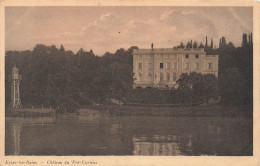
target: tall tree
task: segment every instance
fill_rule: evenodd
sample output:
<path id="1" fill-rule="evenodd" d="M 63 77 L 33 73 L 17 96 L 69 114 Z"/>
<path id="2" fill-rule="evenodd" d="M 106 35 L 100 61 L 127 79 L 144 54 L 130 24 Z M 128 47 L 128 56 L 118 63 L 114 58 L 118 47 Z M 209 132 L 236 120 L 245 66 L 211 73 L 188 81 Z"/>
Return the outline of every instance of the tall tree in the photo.
<path id="1" fill-rule="evenodd" d="M 206 37 L 205 48 L 209 47 L 208 46 L 208 44 L 207 35 Z"/>
<path id="2" fill-rule="evenodd" d="M 253 46 L 253 38 L 252 33 L 250 34 L 251 38 L 251 46 Z"/>
<path id="3" fill-rule="evenodd" d="M 194 41 L 193 46 L 193 48 L 198 48 L 198 44 L 197 41 Z"/>
<path id="4" fill-rule="evenodd" d="M 213 49 L 213 39 L 211 37 L 211 44 L 210 47 L 212 51 Z"/>
<path id="5" fill-rule="evenodd" d="M 64 56 L 65 54 L 65 49 L 63 45 L 61 44 L 59 51 L 59 55 Z"/>
<path id="6" fill-rule="evenodd" d="M 77 52 L 77 55 L 81 56 L 84 55 L 85 51 L 84 52 L 83 48 L 79 48 L 81 49 Z"/>
<path id="7" fill-rule="evenodd" d="M 204 48 L 204 46 L 202 42 L 200 42 L 200 44 L 198 48 Z"/>
<path id="8" fill-rule="evenodd" d="M 185 48 L 184 44 L 183 43 L 182 41 L 179 46 L 176 47 L 179 48 Z"/>
<path id="9" fill-rule="evenodd" d="M 33 53 L 32 51 L 33 55 L 38 56 L 44 56 L 48 54 L 47 46 L 42 44 L 37 44 L 33 49 Z"/>
<path id="10" fill-rule="evenodd" d="M 244 33 L 242 37 L 242 45 L 240 46 L 244 47 L 247 46 L 248 42 L 247 41 L 247 34 Z"/>
<path id="11" fill-rule="evenodd" d="M 59 50 L 58 49 L 55 45 L 51 45 L 49 48 L 48 46 L 49 50 L 49 54 L 53 56 L 58 55 L 59 54 Z"/>
<path id="12" fill-rule="evenodd" d="M 186 48 L 192 48 L 192 45 L 190 41 L 188 41 L 186 45 Z"/>
<path id="13" fill-rule="evenodd" d="M 229 68 L 225 70 L 225 74 L 221 74 L 219 77 L 220 93 L 221 96 L 223 100 L 229 104 L 242 104 L 245 96 L 243 93 L 243 89 L 245 84 L 245 80 L 244 79 L 241 75 L 238 68 Z"/>
<path id="14" fill-rule="evenodd" d="M 90 53 L 89 51 L 90 55 L 94 55 L 94 53 L 92 49 L 90 49 Z"/>
<path id="15" fill-rule="evenodd" d="M 223 37 L 220 39 L 220 43 L 219 48 L 221 49 L 225 49 L 227 45 L 225 37 Z"/>

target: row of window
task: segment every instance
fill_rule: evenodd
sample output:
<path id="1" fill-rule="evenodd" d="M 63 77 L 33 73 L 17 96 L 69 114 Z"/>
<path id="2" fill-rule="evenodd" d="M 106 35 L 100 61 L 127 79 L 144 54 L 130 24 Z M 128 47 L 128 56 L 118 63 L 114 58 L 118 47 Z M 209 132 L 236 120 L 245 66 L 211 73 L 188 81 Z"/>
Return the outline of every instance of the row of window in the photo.
<path id="1" fill-rule="evenodd" d="M 213 70 L 213 63 L 208 63 L 207 66 L 207 70 Z M 197 70 L 201 69 L 200 68 L 200 63 L 195 63 L 194 69 Z M 185 63 L 185 68 L 183 69 L 187 70 L 190 70 L 190 63 Z M 163 63 L 160 63 L 160 67 L 162 70 L 163 66 Z"/>
<path id="2" fill-rule="evenodd" d="M 177 76 L 176 73 L 173 73 L 172 76 L 172 80 L 175 81 L 177 80 Z M 165 80 L 164 75 L 163 73 L 160 73 L 160 81 L 164 81 Z M 166 76 L 166 81 L 170 81 L 170 75 L 168 72 Z"/>
<path id="3" fill-rule="evenodd" d="M 147 66 L 148 70 L 152 70 L 153 68 L 153 63 L 149 63 L 147 64 L 148 68 Z M 172 67 L 173 69 L 177 69 L 177 62 L 173 62 L 175 63 L 172 63 Z M 138 63 L 138 69 L 141 70 L 143 69 L 143 67 L 142 63 Z M 165 67 L 166 69 L 170 69 L 170 62 L 167 62 Z M 163 69 L 164 67 L 164 63 L 160 63 L 159 66 L 160 64 L 160 69 Z"/>
<path id="4" fill-rule="evenodd" d="M 176 59 L 177 58 L 177 54 L 159 54 L 157 55 L 161 58 L 175 58 Z M 150 58 L 153 56 L 147 55 L 136 55 L 137 58 L 148 57 L 146 58 Z"/>
<path id="5" fill-rule="evenodd" d="M 187 70 L 190 70 L 190 64 L 189 63 L 185 63 L 185 68 L 183 69 Z M 199 63 L 195 63 L 195 68 L 193 69 L 198 70 L 199 70 L 200 66 L 200 64 Z"/>
<path id="6" fill-rule="evenodd" d="M 207 69 L 209 70 L 213 70 L 213 63 L 208 63 L 207 65 Z M 186 70 L 190 70 L 190 63 L 185 63 L 184 69 Z M 198 70 L 200 69 L 200 65 L 199 63 L 195 63 L 195 68 L 193 69 Z M 152 63 L 148 63 L 148 70 L 149 70 L 153 69 L 153 65 Z M 177 69 L 177 62 L 175 62 L 171 65 L 173 65 L 172 67 L 173 69 Z M 165 67 L 166 69 L 170 69 L 170 62 L 167 62 Z M 160 69 L 164 69 L 164 63 L 160 63 L 159 66 Z M 142 63 L 139 63 L 138 65 L 138 69 L 141 70 L 142 70 L 143 66 L 142 68 Z"/>
<path id="7" fill-rule="evenodd" d="M 172 67 L 173 69 L 177 69 L 177 62 L 173 62 L 175 63 L 172 63 Z M 170 69 L 170 62 L 167 62 L 165 66 L 166 69 Z M 159 69 L 163 69 L 164 67 L 164 63 L 160 63 L 159 67 L 161 68 Z"/>
<path id="8" fill-rule="evenodd" d="M 159 57 L 162 58 L 177 58 L 177 54 L 159 54 Z M 152 56 L 149 55 L 137 55 L 136 54 L 137 58 L 142 58 L 142 56 L 145 56 L 149 58 Z M 185 58 L 189 59 L 187 58 L 190 58 L 190 56 L 191 55 L 187 54 L 186 53 Z M 198 59 L 199 58 L 199 54 L 195 54 L 195 58 Z"/>
<path id="9" fill-rule="evenodd" d="M 172 75 L 172 80 L 175 81 L 177 80 L 177 75 L 178 74 L 174 73 Z M 160 73 L 160 81 L 164 81 L 165 79 L 164 74 L 162 73 Z M 169 73 L 167 73 L 166 77 L 166 81 L 170 81 L 171 80 L 170 76 L 171 77 Z M 149 73 L 148 76 L 148 80 L 152 80 L 152 76 L 153 77 L 151 73 Z M 143 76 L 140 72 L 139 74 L 139 80 L 142 81 L 143 79 L 142 80 Z"/>
<path id="10" fill-rule="evenodd" d="M 188 59 L 190 56 L 189 54 L 186 54 L 185 57 L 186 58 Z M 197 55 L 196 53 L 195 58 L 198 59 L 199 57 L 198 53 Z"/>

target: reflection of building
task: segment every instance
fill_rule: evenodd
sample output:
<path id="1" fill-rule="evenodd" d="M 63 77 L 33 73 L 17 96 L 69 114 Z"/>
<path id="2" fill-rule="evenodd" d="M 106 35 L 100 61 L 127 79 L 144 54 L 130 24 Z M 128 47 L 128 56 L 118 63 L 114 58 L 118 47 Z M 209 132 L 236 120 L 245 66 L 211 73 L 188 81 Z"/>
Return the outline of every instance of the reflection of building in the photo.
<path id="1" fill-rule="evenodd" d="M 12 67 L 12 72 L 11 79 L 12 83 L 11 84 L 11 104 L 10 104 L 12 108 L 20 108 L 21 106 L 20 93 L 20 89 L 19 85 L 20 85 L 21 76 L 19 74 L 18 68 L 16 68 L 16 65 L 13 69 Z"/>
<path id="2" fill-rule="evenodd" d="M 11 147 L 8 147 L 8 151 L 6 148 L 6 155 L 21 155 L 23 152 L 24 147 L 23 146 L 24 140 L 28 139 L 27 138 L 25 134 L 27 129 L 26 128 L 26 127 L 30 126 L 29 127 L 33 126 L 34 127 L 36 126 L 53 125 L 55 121 L 55 118 L 53 117 L 43 117 L 39 118 L 25 118 L 7 119 L 6 121 L 6 125 L 8 130 L 6 133 L 6 138 L 5 142 L 10 141 L 11 143 Z M 32 133 L 30 133 L 30 139 Z M 10 139 L 7 140 L 7 138 L 10 138 Z M 23 137 L 20 136 L 23 135 Z"/>
<path id="3" fill-rule="evenodd" d="M 14 151 L 14 155 L 19 155 L 20 153 L 20 139 L 21 125 L 17 123 L 12 123 L 12 127 L 11 125 L 13 133 L 13 139 Z"/>
<path id="4" fill-rule="evenodd" d="M 145 136 L 145 138 L 140 137 L 142 138 L 133 137 L 134 148 L 133 155 L 145 155 L 143 156 L 154 155 L 156 156 L 163 155 L 163 156 L 170 155 L 172 156 L 181 155 L 181 153 L 179 149 L 179 145 L 174 138 L 174 140 L 169 136 L 168 135 L 167 139 L 162 138 L 165 136 L 158 136 L 158 139 L 148 140 Z"/>
<path id="5" fill-rule="evenodd" d="M 192 48 L 188 49 L 180 48 L 171 48 L 155 49 L 151 49 L 135 49 L 133 52 L 133 64 L 134 80 L 134 84 L 133 88 L 140 87 L 144 88 L 148 87 L 167 88 L 167 87 L 172 88 L 176 87 L 176 82 L 182 73 L 198 72 L 204 74 L 213 74 L 218 77 L 218 55 L 206 55 L 206 52 L 204 52 L 204 48 Z"/>

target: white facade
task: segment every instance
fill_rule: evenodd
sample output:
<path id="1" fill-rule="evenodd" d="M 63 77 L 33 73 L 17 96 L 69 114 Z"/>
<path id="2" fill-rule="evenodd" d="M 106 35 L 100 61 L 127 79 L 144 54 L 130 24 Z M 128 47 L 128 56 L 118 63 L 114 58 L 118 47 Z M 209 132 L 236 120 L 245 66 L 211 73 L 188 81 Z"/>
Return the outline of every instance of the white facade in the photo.
<path id="1" fill-rule="evenodd" d="M 133 88 L 140 87 L 144 88 L 148 87 L 159 88 L 176 88 L 176 82 L 182 73 L 198 72 L 204 74 L 213 74 L 218 77 L 218 55 L 206 55 L 206 52 L 204 52 L 204 48 L 193 48 L 189 49 L 179 48 L 164 48 L 162 49 L 135 49 L 133 52 L 133 61 L 134 83 Z"/>

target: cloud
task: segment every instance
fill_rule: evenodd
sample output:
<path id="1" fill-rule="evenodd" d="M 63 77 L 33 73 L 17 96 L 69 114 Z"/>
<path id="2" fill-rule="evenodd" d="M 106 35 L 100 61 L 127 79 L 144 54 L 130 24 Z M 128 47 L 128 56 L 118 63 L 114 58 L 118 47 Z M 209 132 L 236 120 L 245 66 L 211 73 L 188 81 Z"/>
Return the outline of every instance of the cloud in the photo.
<path id="1" fill-rule="evenodd" d="M 128 8 L 116 7 L 118 8 L 106 7 L 86 8 L 79 8 L 70 11 L 69 6 L 66 10 L 66 19 L 60 10 L 45 8 L 30 10 L 9 10 L 6 14 L 6 27 L 6 47 L 9 49 L 23 48 L 30 49 L 36 44 L 40 43 L 47 44 L 64 44 L 66 49 L 71 49 L 75 52 L 82 48 L 86 50 L 93 49 L 95 53 L 101 55 L 107 51 L 113 52 L 122 47 L 126 49 L 134 45 L 145 48 L 150 47 L 150 43 L 154 43 L 155 48 L 162 47 L 172 47 L 180 43 L 181 41 L 185 43 L 189 40 L 205 41 L 205 36 L 214 38 L 217 42 L 220 36 L 228 36 L 230 40 L 240 42 L 243 31 L 252 29 L 251 22 L 253 21 L 249 13 L 246 18 L 245 15 L 251 11 L 250 9 L 239 8 L 213 7 L 215 8 L 205 7 L 139 7 L 141 8 L 134 7 Z M 79 9 L 82 11 L 78 12 Z"/>
<path id="2" fill-rule="evenodd" d="M 203 38 L 207 35 L 211 36 L 212 37 L 216 37 L 218 33 L 218 31 L 216 28 L 215 24 L 208 18 L 207 14 L 204 13 L 197 10 L 197 11 L 185 9 L 180 9 L 178 10 L 177 10 L 166 12 L 161 15 L 160 19 L 163 23 L 168 24 L 174 26 L 178 35 L 179 40 L 184 40 L 199 39 Z"/>
<path id="3" fill-rule="evenodd" d="M 167 20 L 174 11 L 175 10 L 167 10 L 169 11 L 165 11 L 162 13 L 161 14 L 159 19 L 162 20 Z"/>
<path id="4" fill-rule="evenodd" d="M 111 19 L 111 18 L 115 18 L 116 16 L 110 13 L 107 13 L 103 15 L 99 18 L 99 20 L 103 21 Z"/>
<path id="5" fill-rule="evenodd" d="M 252 31 L 249 27 L 244 19 L 241 18 L 243 17 L 240 17 L 235 9 L 236 8 L 228 8 L 228 9 L 232 15 L 234 19 L 235 18 L 238 22 L 240 22 L 242 27 L 246 29 L 248 30 L 246 31 Z"/>

